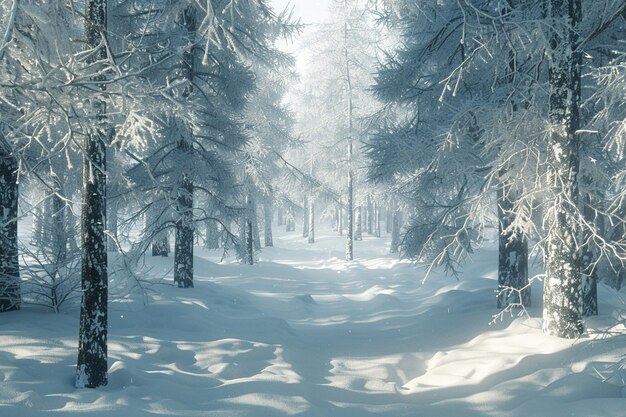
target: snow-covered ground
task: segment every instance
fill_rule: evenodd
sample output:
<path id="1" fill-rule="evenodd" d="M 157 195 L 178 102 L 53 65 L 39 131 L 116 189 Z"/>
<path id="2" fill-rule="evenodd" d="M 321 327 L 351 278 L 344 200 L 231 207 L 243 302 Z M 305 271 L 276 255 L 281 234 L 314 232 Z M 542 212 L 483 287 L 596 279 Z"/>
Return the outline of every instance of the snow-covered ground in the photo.
<path id="1" fill-rule="evenodd" d="M 296 233 L 275 237 L 275 248 L 264 249 L 256 266 L 242 266 L 229 259 L 219 264 L 220 253 L 196 249 L 194 289 L 183 290 L 165 284 L 151 287 L 148 303 L 115 301 L 110 303 L 109 354 L 109 384 L 106 388 L 77 390 L 73 387 L 79 314 L 73 309 L 54 315 L 35 306 L 0 315 L 0 417 L 39 416 L 48 414 L 76 416 L 276 416 L 356 417 L 379 416 L 399 417 L 544 416 L 626 416 L 626 404 L 619 375 L 604 383 L 601 376 L 614 375 L 606 367 L 619 359 L 626 345 L 623 327 L 616 327 L 612 336 L 601 331 L 615 322 L 621 303 L 617 294 L 601 288 L 600 305 L 602 315 L 586 322 L 594 336 L 575 341 L 555 339 L 541 334 L 540 287 L 534 287 L 530 318 L 509 318 L 490 326 L 495 310 L 496 249 L 480 249 L 459 280 L 434 274 L 422 285 L 423 272 L 388 254 L 388 240 L 366 237 L 363 242 L 355 242 L 356 261 L 348 263 L 343 260 L 344 240 L 327 231 L 311 246 Z M 172 267 L 172 259 L 146 257 L 153 275 L 165 274 Z"/>

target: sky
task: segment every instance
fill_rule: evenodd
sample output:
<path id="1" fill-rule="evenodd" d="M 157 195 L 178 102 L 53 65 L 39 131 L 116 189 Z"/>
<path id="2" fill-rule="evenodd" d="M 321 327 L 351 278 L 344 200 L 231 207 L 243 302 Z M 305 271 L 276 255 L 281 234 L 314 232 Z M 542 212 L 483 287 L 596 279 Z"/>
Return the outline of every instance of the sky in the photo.
<path id="1" fill-rule="evenodd" d="M 297 22 L 298 18 L 303 25 L 312 24 L 321 22 L 329 13 L 330 0 L 269 0 L 276 12 L 283 11 L 286 7 L 293 7 L 293 17 Z M 299 72 L 306 64 L 306 46 L 301 43 L 302 36 L 292 38 L 292 43 L 284 45 L 280 48 L 292 53 L 296 56 L 296 67 Z M 303 35 L 312 28 L 305 27 L 302 32 Z"/>
<path id="2" fill-rule="evenodd" d="M 299 17 L 302 23 L 318 23 L 324 16 L 328 14 L 328 10 L 330 2 L 329 0 L 270 0 L 276 11 L 280 11 L 289 6 L 294 8 L 294 16 L 297 20 Z"/>

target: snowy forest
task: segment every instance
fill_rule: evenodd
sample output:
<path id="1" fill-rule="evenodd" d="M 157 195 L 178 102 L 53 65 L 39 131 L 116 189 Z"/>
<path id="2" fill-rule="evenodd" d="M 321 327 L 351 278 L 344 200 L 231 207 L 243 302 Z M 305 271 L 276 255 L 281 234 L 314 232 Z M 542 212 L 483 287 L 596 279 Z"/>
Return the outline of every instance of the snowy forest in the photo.
<path id="1" fill-rule="evenodd" d="M 626 0 L 0 0 L 0 415 L 140 416 L 486 417 L 620 417 L 626 414 L 626 149 Z"/>

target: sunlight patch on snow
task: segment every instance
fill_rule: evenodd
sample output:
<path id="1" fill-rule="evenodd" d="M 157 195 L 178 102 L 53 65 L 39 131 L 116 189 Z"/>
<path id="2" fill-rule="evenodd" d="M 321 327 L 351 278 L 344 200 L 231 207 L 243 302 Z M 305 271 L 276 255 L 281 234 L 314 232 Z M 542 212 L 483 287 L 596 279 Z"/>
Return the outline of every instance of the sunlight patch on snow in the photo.
<path id="1" fill-rule="evenodd" d="M 310 403 L 304 398 L 300 396 L 288 396 L 273 394 L 250 393 L 223 400 L 224 402 L 233 404 L 256 407 L 261 407 L 290 415 L 293 415 L 305 412 L 310 408 Z"/>

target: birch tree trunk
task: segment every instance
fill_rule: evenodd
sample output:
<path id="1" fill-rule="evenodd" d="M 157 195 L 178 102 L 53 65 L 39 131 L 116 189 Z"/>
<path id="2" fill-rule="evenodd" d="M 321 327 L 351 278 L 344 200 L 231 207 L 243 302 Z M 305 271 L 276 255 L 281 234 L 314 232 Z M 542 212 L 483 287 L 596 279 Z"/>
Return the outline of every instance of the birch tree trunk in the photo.
<path id="1" fill-rule="evenodd" d="M 581 53 L 576 29 L 582 19 L 581 0 L 550 0 L 548 4 L 548 15 L 555 20 L 550 24 L 549 111 L 549 120 L 551 124 L 548 151 L 549 162 L 548 167 L 549 179 L 552 189 L 552 203 L 547 212 L 548 226 L 545 267 L 546 273 L 544 288 L 543 331 L 550 335 L 567 338 L 577 338 L 583 333 L 582 312 L 582 284 L 580 258 L 578 243 L 581 239 L 580 227 L 576 219 L 578 203 L 579 141 L 576 135 L 579 125 L 579 106 L 581 95 L 580 75 Z"/>
<path id="2" fill-rule="evenodd" d="M 348 25 L 346 21 L 344 25 L 344 48 L 345 70 L 348 99 L 347 107 L 348 137 L 348 191 L 347 221 L 348 223 L 346 245 L 346 260 L 351 261 L 354 257 L 353 250 L 354 228 L 354 204 L 353 200 L 354 196 L 354 181 L 352 168 L 353 148 L 353 108 L 352 85 L 350 68 L 348 56 Z"/>
<path id="3" fill-rule="evenodd" d="M 360 241 L 362 240 L 362 207 L 358 206 L 355 211 L 355 240 Z"/>
<path id="4" fill-rule="evenodd" d="M 76 380 L 76 388 L 92 388 L 107 385 L 108 284 L 106 240 L 105 230 L 106 224 L 106 147 L 105 138 L 107 134 L 106 105 L 96 92 L 92 94 L 87 103 L 93 119 L 85 137 L 83 160 L 83 201 L 81 217 L 81 282 L 83 294 L 81 303 Z M 106 34 L 106 0 L 86 0 L 85 23 L 85 35 L 88 49 L 93 51 L 87 60 L 92 64 L 108 59 L 104 41 Z M 100 82 L 104 81 L 104 75 L 93 76 L 93 81 Z M 101 91 L 106 88 L 102 84 Z"/>
<path id="5" fill-rule="evenodd" d="M 18 164 L 14 157 L 4 146 L 0 146 L 0 208 L 1 220 L 0 229 L 0 312 L 19 310 L 21 306 L 21 295 L 18 256 L 18 227 L 18 182 L 17 174 Z"/>

